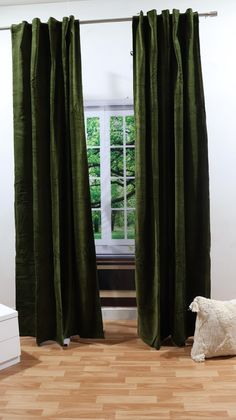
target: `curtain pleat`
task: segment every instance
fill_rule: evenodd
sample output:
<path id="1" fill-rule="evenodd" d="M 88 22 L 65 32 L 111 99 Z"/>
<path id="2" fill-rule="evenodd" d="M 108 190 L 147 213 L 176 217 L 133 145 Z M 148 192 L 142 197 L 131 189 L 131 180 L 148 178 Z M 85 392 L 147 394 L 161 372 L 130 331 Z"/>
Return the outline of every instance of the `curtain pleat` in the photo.
<path id="1" fill-rule="evenodd" d="M 155 10 L 133 18 L 134 84 L 134 97 L 136 132 L 136 280 L 138 315 L 138 331 L 141 338 L 152 347 L 159 348 L 163 340 L 170 336 L 177 345 L 182 345 L 187 337 L 193 334 L 194 324 L 194 317 L 187 312 L 188 306 L 196 295 L 210 296 L 210 232 L 208 160 L 206 120 L 199 45 L 198 14 L 189 9 L 182 15 L 175 9 L 171 15 L 167 9 L 158 16 Z"/>
<path id="2" fill-rule="evenodd" d="M 19 312 L 20 335 L 31 335 L 36 337 L 38 343 L 48 340 L 54 340 L 63 345 L 64 338 L 76 335 L 83 337 L 103 337 L 101 310 L 97 281 L 95 248 L 93 238 L 83 108 L 81 73 L 79 22 L 70 17 L 59 22 L 51 17 L 47 24 L 42 24 L 38 18 L 34 19 L 31 25 L 26 22 L 12 26 L 14 130 L 15 178 L 16 260 L 16 305 Z"/>

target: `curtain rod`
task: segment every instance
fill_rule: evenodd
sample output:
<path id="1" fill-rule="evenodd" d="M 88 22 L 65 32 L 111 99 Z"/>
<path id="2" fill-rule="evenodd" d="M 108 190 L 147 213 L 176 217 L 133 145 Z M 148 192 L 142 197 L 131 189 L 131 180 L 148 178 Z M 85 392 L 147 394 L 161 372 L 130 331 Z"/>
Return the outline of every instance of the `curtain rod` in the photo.
<path id="1" fill-rule="evenodd" d="M 80 22 L 81 25 L 86 24 L 84 25 L 91 24 L 110 23 L 123 22 L 133 21 L 132 20 L 132 18 L 128 18 L 128 17 L 126 18 L 116 18 L 106 19 L 88 20 L 84 20 L 80 21 Z M 202 13 L 198 13 L 199 17 L 215 17 L 219 14 L 218 13 L 217 11 L 209 11 L 211 12 Z M 12 28 L 7 26 L 5 27 L 0 27 L 0 30 L 9 30 Z"/>

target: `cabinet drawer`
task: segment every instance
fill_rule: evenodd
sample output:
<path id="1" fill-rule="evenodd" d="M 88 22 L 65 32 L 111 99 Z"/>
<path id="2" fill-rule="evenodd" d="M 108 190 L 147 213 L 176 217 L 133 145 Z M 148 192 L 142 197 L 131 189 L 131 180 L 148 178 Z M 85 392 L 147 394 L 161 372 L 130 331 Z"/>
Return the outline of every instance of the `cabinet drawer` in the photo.
<path id="1" fill-rule="evenodd" d="M 2 342 L 9 339 L 10 338 L 14 337 L 19 336 L 18 319 L 18 317 L 14 317 L 16 318 L 5 319 L 7 320 L 0 321 L 0 346 Z"/>
<path id="2" fill-rule="evenodd" d="M 0 344 L 0 364 L 17 357 L 20 356 L 21 351 L 20 350 L 20 344 L 19 337 L 14 337 L 10 339 L 2 342 Z M 0 367 L 1 369 L 1 365 Z"/>

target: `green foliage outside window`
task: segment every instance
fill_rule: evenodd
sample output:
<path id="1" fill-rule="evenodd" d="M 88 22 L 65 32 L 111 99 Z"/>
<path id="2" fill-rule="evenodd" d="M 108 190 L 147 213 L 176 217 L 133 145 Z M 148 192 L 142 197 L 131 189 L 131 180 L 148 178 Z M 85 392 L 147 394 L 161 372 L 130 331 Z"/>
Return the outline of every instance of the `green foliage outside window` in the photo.
<path id="1" fill-rule="evenodd" d="M 124 227 L 124 211 L 122 210 L 112 210 L 112 239 L 123 239 L 125 238 Z"/>
<path id="2" fill-rule="evenodd" d="M 126 197 L 127 201 L 126 206 L 128 208 L 135 208 L 135 180 L 133 179 L 128 179 L 127 182 L 126 193 Z"/>
<path id="3" fill-rule="evenodd" d="M 135 173 L 135 152 L 134 148 L 127 148 L 126 151 L 126 176 L 134 177 Z"/>
<path id="4" fill-rule="evenodd" d="M 89 171 L 89 176 L 95 176 L 99 177 L 100 175 L 100 149 L 98 148 L 88 148 L 87 152 Z"/>
<path id="5" fill-rule="evenodd" d="M 135 237 L 135 211 L 133 210 L 129 210 L 131 211 L 127 211 L 127 238 L 130 239 L 134 239 Z"/>
<path id="6" fill-rule="evenodd" d="M 110 144 L 114 146 L 117 145 L 123 145 L 123 117 L 121 116 L 112 116 L 110 119 Z"/>
<path id="7" fill-rule="evenodd" d="M 99 210 L 95 210 L 97 211 L 92 211 L 92 217 L 94 233 L 94 239 L 101 239 L 101 211 Z"/>
<path id="8" fill-rule="evenodd" d="M 93 179 L 91 180 L 90 181 L 90 186 L 91 204 L 92 208 L 100 208 L 101 206 L 101 192 L 100 179 Z"/>
<path id="9" fill-rule="evenodd" d="M 87 119 L 87 145 L 90 146 L 99 146 L 100 144 L 100 127 L 99 118 L 97 117 L 90 117 L 88 118 Z"/>
<path id="10" fill-rule="evenodd" d="M 124 207 L 124 181 L 121 179 L 117 178 L 117 179 L 111 181 L 111 207 L 114 208 L 120 208 Z"/>
<path id="11" fill-rule="evenodd" d="M 135 143 L 135 131 L 134 116 L 126 116 L 125 119 L 125 125 L 126 143 L 128 145 L 134 145 Z"/>
<path id="12" fill-rule="evenodd" d="M 117 148 L 115 149 L 111 149 L 110 155 L 111 157 L 111 176 L 122 177 L 124 176 L 124 157 L 123 148 Z"/>

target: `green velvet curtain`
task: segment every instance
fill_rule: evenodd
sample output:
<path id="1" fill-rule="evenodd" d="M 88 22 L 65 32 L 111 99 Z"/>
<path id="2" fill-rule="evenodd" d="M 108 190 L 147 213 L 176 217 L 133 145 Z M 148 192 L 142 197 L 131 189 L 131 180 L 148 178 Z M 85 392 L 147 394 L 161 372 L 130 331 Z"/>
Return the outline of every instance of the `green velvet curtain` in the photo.
<path id="1" fill-rule="evenodd" d="M 210 296 L 210 240 L 208 153 L 205 109 L 200 57 L 198 14 L 189 9 L 182 15 L 175 9 L 171 15 L 167 9 L 158 16 L 155 10 L 133 18 L 134 90 L 136 128 L 137 132 L 136 146 L 136 279 L 138 314 L 138 329 L 140 337 L 151 346 L 159 348 L 164 339 L 170 336 L 176 345 L 183 345 L 187 337 L 193 334 L 195 319 L 187 312 L 188 306 L 196 295 Z"/>
<path id="2" fill-rule="evenodd" d="M 47 24 L 42 24 L 38 18 L 34 19 L 31 25 L 26 22 L 12 26 L 13 71 L 14 133 L 15 176 L 16 263 L 16 305 L 19 312 L 20 335 L 35 335 L 38 343 L 48 340 L 55 340 L 62 345 L 64 338 L 79 334 L 82 337 L 103 337 L 101 311 L 96 272 L 96 260 L 92 226 L 82 94 L 79 22 L 70 17 L 59 22 L 51 17 Z"/>

